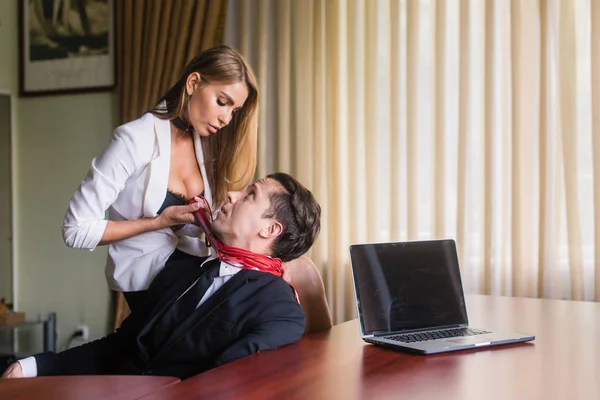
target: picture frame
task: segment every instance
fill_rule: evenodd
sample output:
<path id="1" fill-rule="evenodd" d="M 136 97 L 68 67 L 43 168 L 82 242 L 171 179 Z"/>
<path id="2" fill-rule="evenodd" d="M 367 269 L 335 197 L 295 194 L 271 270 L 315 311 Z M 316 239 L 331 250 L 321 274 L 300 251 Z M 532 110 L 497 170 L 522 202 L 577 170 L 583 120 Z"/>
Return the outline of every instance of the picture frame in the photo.
<path id="1" fill-rule="evenodd" d="M 114 0 L 19 0 L 19 91 L 21 96 L 34 96 L 109 91 L 116 87 Z"/>

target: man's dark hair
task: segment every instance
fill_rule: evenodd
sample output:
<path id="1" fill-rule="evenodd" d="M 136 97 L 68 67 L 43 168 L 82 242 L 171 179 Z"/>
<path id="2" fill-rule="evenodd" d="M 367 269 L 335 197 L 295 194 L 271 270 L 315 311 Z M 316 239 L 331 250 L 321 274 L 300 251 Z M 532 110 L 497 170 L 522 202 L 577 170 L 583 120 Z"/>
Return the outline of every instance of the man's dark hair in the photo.
<path id="1" fill-rule="evenodd" d="M 319 234 L 321 209 L 311 192 L 293 177 L 285 173 L 273 173 L 266 177 L 276 181 L 282 186 L 283 191 L 270 191 L 270 207 L 265 213 L 264 218 L 273 218 L 282 224 L 284 230 L 274 241 L 271 247 L 271 256 L 279 258 L 285 262 L 290 261 L 299 257 L 308 251 Z"/>

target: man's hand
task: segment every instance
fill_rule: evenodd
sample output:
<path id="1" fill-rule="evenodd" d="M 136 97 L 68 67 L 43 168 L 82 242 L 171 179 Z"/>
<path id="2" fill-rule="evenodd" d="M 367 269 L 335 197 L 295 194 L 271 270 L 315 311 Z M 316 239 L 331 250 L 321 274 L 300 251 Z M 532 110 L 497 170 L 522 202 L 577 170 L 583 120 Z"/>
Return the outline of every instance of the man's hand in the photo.
<path id="1" fill-rule="evenodd" d="M 14 362 L 9 366 L 7 370 L 3 373 L 2 378 L 5 379 L 19 378 L 23 378 L 23 372 L 21 366 L 19 362 Z"/>

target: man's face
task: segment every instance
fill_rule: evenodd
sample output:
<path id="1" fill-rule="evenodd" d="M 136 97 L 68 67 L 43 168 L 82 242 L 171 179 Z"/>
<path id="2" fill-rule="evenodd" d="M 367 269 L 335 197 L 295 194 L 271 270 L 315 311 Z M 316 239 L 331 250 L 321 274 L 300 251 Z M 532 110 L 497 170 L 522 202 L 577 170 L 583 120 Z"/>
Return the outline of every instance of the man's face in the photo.
<path id="1" fill-rule="evenodd" d="M 222 242 L 230 246 L 240 247 L 257 251 L 256 240 L 273 238 L 278 235 L 282 226 L 272 218 L 265 218 L 264 215 L 271 205 L 270 194 L 274 192 L 283 190 L 279 183 L 272 179 L 266 178 L 257 181 L 243 191 L 237 192 L 228 192 L 226 202 L 221 208 L 216 218 L 212 224 L 212 229 Z"/>

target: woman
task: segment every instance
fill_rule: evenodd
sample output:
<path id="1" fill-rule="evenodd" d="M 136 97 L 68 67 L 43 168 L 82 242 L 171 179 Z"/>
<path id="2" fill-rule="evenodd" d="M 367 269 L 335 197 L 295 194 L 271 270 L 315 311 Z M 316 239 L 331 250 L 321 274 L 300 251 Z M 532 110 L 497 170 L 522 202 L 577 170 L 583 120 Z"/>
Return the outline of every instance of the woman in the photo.
<path id="1" fill-rule="evenodd" d="M 116 129 L 112 140 L 102 154 L 93 160 L 90 170 L 71 200 L 63 225 L 63 239 L 69 247 L 93 250 L 99 245 L 110 245 L 105 275 L 111 289 L 123 292 L 131 310 L 141 307 L 145 290 L 168 260 L 184 257 L 208 255 L 199 227 L 195 226 L 192 212 L 200 207 L 199 203 L 187 205 L 188 200 L 202 194 L 214 209 L 225 201 L 227 191 L 240 189 L 250 184 L 256 166 L 258 91 L 254 73 L 240 54 L 225 45 L 202 52 L 189 63 L 178 81 L 171 87 L 154 108 L 137 120 L 124 124 Z"/>

